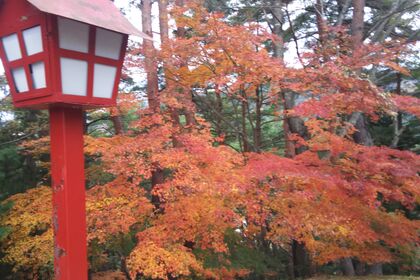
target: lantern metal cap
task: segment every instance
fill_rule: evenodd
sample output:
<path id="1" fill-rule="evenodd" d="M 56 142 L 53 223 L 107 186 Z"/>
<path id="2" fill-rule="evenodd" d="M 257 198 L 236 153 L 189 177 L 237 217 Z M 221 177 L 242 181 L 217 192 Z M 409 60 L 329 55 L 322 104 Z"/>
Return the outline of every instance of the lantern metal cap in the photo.
<path id="1" fill-rule="evenodd" d="M 106 29 L 125 34 L 138 36 L 144 39 L 152 40 L 151 37 L 135 28 L 122 14 L 116 6 L 109 0 L 53 0 L 55 1 L 47 0 L 26 0 L 40 10 L 44 12 L 64 17 L 97 26 Z"/>

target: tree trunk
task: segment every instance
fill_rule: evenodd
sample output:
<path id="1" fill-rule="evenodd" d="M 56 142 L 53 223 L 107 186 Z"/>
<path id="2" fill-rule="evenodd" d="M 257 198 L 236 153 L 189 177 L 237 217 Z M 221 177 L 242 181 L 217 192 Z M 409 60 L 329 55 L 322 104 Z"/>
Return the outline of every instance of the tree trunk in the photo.
<path id="1" fill-rule="evenodd" d="M 284 112 L 283 122 L 283 128 L 285 144 L 285 151 L 284 153 L 286 158 L 292 158 L 296 156 L 296 151 L 294 143 L 290 139 L 291 131 L 289 123 L 290 123 L 290 119 Z M 288 110 L 289 106 L 294 106 L 294 104 L 289 101 L 286 100 L 286 96 L 287 94 L 288 93 L 284 92 L 282 94 L 284 111 Z"/>
<path id="2" fill-rule="evenodd" d="M 288 259 L 287 267 L 287 271 L 288 279 L 294 280 L 295 278 L 295 274 L 294 269 L 295 271 L 294 259 L 293 250 L 291 250 Z"/>
<path id="3" fill-rule="evenodd" d="M 143 40 L 143 53 L 145 57 L 145 69 L 147 76 L 147 95 L 149 107 L 153 112 L 157 112 L 159 110 L 160 106 L 158 98 L 158 85 L 157 66 L 155 49 L 152 40 Z M 151 37 L 153 37 L 152 26 L 152 16 L 151 12 L 152 6 L 152 0 L 142 0 L 141 4 L 142 16 L 142 31 Z"/>
<path id="4" fill-rule="evenodd" d="M 324 17 L 324 7 L 323 0 L 317 0 L 315 5 L 315 9 L 316 19 L 319 37 L 320 45 L 323 47 L 327 39 L 327 32 L 326 23 Z"/>
<path id="5" fill-rule="evenodd" d="M 168 0 L 158 0 L 159 13 L 159 17 L 160 37 L 162 46 L 165 46 L 169 40 L 169 27 L 168 23 L 169 19 L 168 14 Z M 179 113 L 177 109 L 169 108 L 170 113 L 173 124 L 173 126 L 177 127 L 181 126 L 180 125 Z M 172 138 L 173 146 L 177 147 L 181 146 L 181 143 L 177 140 L 175 136 L 173 134 Z M 168 78 L 167 70 L 166 72 L 164 66 L 164 72 L 166 80 L 166 87 L 170 87 L 169 85 L 170 81 Z"/>
<path id="6" fill-rule="evenodd" d="M 187 92 L 189 93 L 186 93 L 187 100 L 186 101 L 188 106 L 187 107 L 185 111 L 186 122 L 187 126 L 191 126 L 196 124 L 194 109 L 193 111 L 190 107 L 191 106 L 193 106 L 193 96 L 191 91 Z"/>
<path id="7" fill-rule="evenodd" d="M 247 112 L 246 107 L 246 102 L 245 98 L 246 98 L 244 93 L 242 93 L 243 100 L 241 102 L 241 117 L 242 133 L 243 151 L 244 152 L 250 152 L 250 147 L 248 138 L 247 134 L 246 123 L 246 116 Z"/>
<path id="8" fill-rule="evenodd" d="M 366 264 L 362 262 L 360 262 L 356 260 L 355 263 L 355 272 L 357 276 L 362 276 L 366 274 Z"/>
<path id="9" fill-rule="evenodd" d="M 343 273 L 346 276 L 355 276 L 355 271 L 353 263 L 351 258 L 345 258 L 340 261 L 342 267 Z"/>
<path id="10" fill-rule="evenodd" d="M 351 4 L 352 0 L 340 0 L 339 2 L 338 0 L 340 14 L 339 15 L 336 24 L 336 26 L 340 26 L 342 25 L 346 14 Z"/>
<path id="11" fill-rule="evenodd" d="M 358 118 L 355 124 L 355 128 L 357 129 L 353 136 L 355 142 L 362 145 L 367 146 L 373 146 L 373 139 L 368 129 L 368 123 L 365 116 L 363 114 L 359 114 Z"/>
<path id="12" fill-rule="evenodd" d="M 289 133 L 296 134 L 305 139 L 305 140 L 309 139 L 309 137 L 308 132 L 303 120 L 301 118 L 297 117 L 287 117 L 286 119 L 288 126 L 289 129 Z M 284 106 L 286 110 L 290 110 L 294 108 L 295 106 L 296 100 L 295 102 L 296 95 L 295 93 L 288 91 L 290 92 L 284 92 Z M 294 150 L 295 148 L 294 154 L 298 154 L 302 153 L 307 150 L 307 147 L 301 146 L 302 147 L 297 147 L 293 144 Z"/>
<path id="13" fill-rule="evenodd" d="M 390 145 L 391 148 L 397 148 L 399 143 L 401 134 L 403 133 L 404 129 L 402 122 L 402 116 L 401 112 L 397 112 L 397 116 L 394 117 L 393 123 L 394 129 L 394 133 L 393 138 Z M 401 73 L 397 73 L 397 82 L 396 95 L 401 95 L 401 89 L 402 77 Z"/>
<path id="14" fill-rule="evenodd" d="M 261 112 L 262 106 L 262 91 L 261 86 L 258 86 L 256 90 L 256 119 L 255 123 L 254 140 L 255 151 L 259 153 L 261 152 L 262 138 L 262 126 L 261 128 L 262 118 Z"/>
<path id="15" fill-rule="evenodd" d="M 158 97 L 158 78 L 156 56 L 155 47 L 154 49 L 153 41 L 147 40 L 143 40 L 143 53 L 145 57 L 145 69 L 147 76 L 147 95 L 149 106 L 153 113 L 159 112 L 160 108 L 160 103 Z M 142 28 L 143 32 L 153 38 L 152 25 L 152 0 L 142 0 L 141 4 L 142 16 Z M 164 175 L 162 170 L 158 163 L 153 163 L 155 169 L 152 172 L 151 184 L 153 189 L 157 184 L 164 183 Z M 152 202 L 156 209 L 160 209 L 160 202 L 158 196 L 152 196 Z"/>
<path id="16" fill-rule="evenodd" d="M 291 258 L 289 266 L 290 278 L 310 276 L 311 272 L 311 264 L 309 256 L 305 248 L 304 244 L 299 243 L 293 239 L 291 249 Z M 302 152 L 302 149 L 297 150 L 293 141 L 290 140 L 290 133 L 296 133 L 302 136 L 305 135 L 303 121 L 299 118 L 290 118 L 284 113 L 283 118 L 283 128 L 285 144 L 285 156 L 291 158 L 295 156 L 297 152 Z M 283 1 L 281 0 L 272 0 L 272 7 L 271 12 L 273 16 L 273 20 L 272 24 L 273 28 L 273 33 L 279 37 L 279 39 L 273 43 L 273 56 L 282 59 L 284 55 L 283 30 L 282 31 L 283 15 L 282 9 Z M 295 107 L 294 100 L 294 92 L 281 92 L 283 103 L 284 112 Z"/>
<path id="17" fill-rule="evenodd" d="M 273 26 L 272 32 L 279 37 L 278 41 L 273 42 L 273 57 L 278 57 L 276 58 L 282 59 L 284 55 L 283 33 L 282 26 L 284 16 L 283 15 L 282 8 L 283 0 L 272 0 L 270 4 L 274 7 L 271 10 L 273 17 L 271 25 Z M 290 139 L 290 133 L 296 133 L 302 136 L 305 132 L 301 129 L 304 127 L 303 122 L 300 118 L 291 118 L 284 114 L 283 117 L 283 128 L 285 144 L 285 156 L 291 158 L 295 156 L 297 152 L 294 143 Z M 284 111 L 285 112 L 295 107 L 294 100 L 294 92 L 281 92 Z"/>
<path id="18" fill-rule="evenodd" d="M 294 240 L 293 239 L 292 248 L 293 255 L 294 271 L 294 276 L 300 278 L 305 278 L 310 277 L 313 273 L 313 267 L 305 246 L 303 243 L 300 243 Z"/>
<path id="19" fill-rule="evenodd" d="M 216 93 L 215 95 L 216 99 L 217 120 L 216 121 L 216 133 L 219 138 L 223 136 L 222 120 L 221 116 L 223 116 L 223 102 L 220 93 Z M 219 143 L 221 143 L 224 141 L 219 140 Z"/>
<path id="20" fill-rule="evenodd" d="M 194 110 L 190 109 L 194 106 L 192 93 L 191 91 L 181 90 L 183 95 L 183 101 L 186 105 L 184 108 L 184 113 L 186 120 L 187 125 L 190 126 L 196 124 L 195 115 Z M 182 38 L 186 37 L 186 29 L 183 27 L 177 27 L 177 29 L 176 33 L 178 38 Z M 183 7 L 185 4 L 184 0 L 176 0 L 175 3 L 176 6 Z M 181 67 L 183 66 L 185 65 L 181 65 Z"/>
<path id="21" fill-rule="evenodd" d="M 365 0 L 353 0 L 353 16 L 351 28 L 352 34 L 353 50 L 355 51 L 361 46 L 363 42 L 364 32 L 364 16 Z M 362 145 L 371 146 L 373 145 L 373 140 L 371 135 L 368 129 L 368 124 L 366 118 L 363 114 L 357 113 L 358 117 L 355 123 L 355 127 L 357 131 L 353 136 L 355 142 Z M 353 115 L 353 117 L 357 115 Z"/>
<path id="22" fill-rule="evenodd" d="M 111 116 L 111 120 L 113 124 L 114 130 L 115 135 L 120 135 L 124 134 L 123 123 L 120 115 L 113 115 L 115 116 Z"/>
<path id="23" fill-rule="evenodd" d="M 353 46 L 354 50 L 358 50 L 356 49 L 361 45 L 363 41 L 364 29 L 364 16 L 365 0 L 353 0 L 353 10 L 354 8 L 352 23 L 351 27 L 353 42 Z"/>
<path id="24" fill-rule="evenodd" d="M 353 49 L 354 53 L 363 43 L 364 33 L 364 16 L 365 0 L 353 0 L 353 16 L 351 28 L 352 33 L 353 45 Z M 366 118 L 363 114 L 359 113 L 353 113 L 352 117 L 356 116 L 357 118 L 355 123 L 355 127 L 357 131 L 353 136 L 356 143 L 367 146 L 371 146 L 374 144 L 371 134 L 368 129 L 368 124 Z M 382 273 L 382 264 L 376 264 L 374 269 L 375 273 Z"/>
<path id="25" fill-rule="evenodd" d="M 161 43 L 162 45 L 166 44 L 169 39 L 169 35 L 168 18 L 168 12 L 167 8 L 168 4 L 168 0 L 158 0 L 159 14 L 159 21 L 160 33 Z"/>
<path id="26" fill-rule="evenodd" d="M 274 57 L 282 58 L 284 56 L 284 52 L 283 31 L 283 22 L 284 22 L 282 9 L 283 1 L 284 0 L 272 0 L 270 4 L 272 7 L 270 11 L 273 17 L 272 16 L 271 24 L 273 33 L 278 36 L 273 42 L 273 47 Z"/>
<path id="27" fill-rule="evenodd" d="M 368 274 L 370 275 L 374 275 L 379 276 L 383 275 L 382 263 L 379 263 L 369 266 L 368 270 Z"/>

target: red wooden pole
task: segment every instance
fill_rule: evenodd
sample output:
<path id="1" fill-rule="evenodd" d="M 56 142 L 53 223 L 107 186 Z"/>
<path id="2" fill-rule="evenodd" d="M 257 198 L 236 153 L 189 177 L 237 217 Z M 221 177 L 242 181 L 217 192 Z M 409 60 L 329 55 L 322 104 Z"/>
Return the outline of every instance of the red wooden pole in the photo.
<path id="1" fill-rule="evenodd" d="M 84 165 L 83 142 L 83 110 L 79 108 L 59 107 L 50 107 L 50 117 L 51 159 L 52 166 L 53 208 L 54 246 L 55 279 L 60 280 L 86 280 L 88 268 L 87 261 L 86 217 L 85 202 L 85 188 Z"/>

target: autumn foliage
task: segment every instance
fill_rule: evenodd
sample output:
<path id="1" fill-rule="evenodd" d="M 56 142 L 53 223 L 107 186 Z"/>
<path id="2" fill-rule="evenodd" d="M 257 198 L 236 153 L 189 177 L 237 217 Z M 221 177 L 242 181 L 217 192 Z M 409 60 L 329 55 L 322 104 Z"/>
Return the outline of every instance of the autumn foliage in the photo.
<path id="1" fill-rule="evenodd" d="M 374 121 L 384 115 L 395 116 L 396 112 L 403 111 L 419 116 L 418 98 L 391 95 L 375 85 L 359 71 L 370 65 L 383 65 L 404 73 L 404 69 L 393 62 L 403 48 L 401 44 L 387 45 L 366 45 L 352 52 L 350 37 L 343 28 L 332 28 L 330 42 L 302 56 L 304 67 L 296 69 L 271 56 L 264 43 L 276 39 L 259 25 L 236 26 L 225 23 L 223 14 L 209 12 L 192 0 L 188 6 L 174 8 L 171 12 L 178 25 L 188 31 L 188 35 L 170 40 L 158 54 L 158 59 L 164 62 L 168 83 L 159 95 L 160 109 L 154 112 L 149 109 L 138 109 L 132 100 L 125 102 L 119 112 L 135 111 L 136 119 L 132 120 L 126 133 L 102 138 L 85 137 L 85 153 L 99 162 L 99 168 L 110 176 L 109 182 L 87 189 L 88 238 L 90 242 L 106 243 L 113 235 L 134 233 L 136 243 L 125 260 L 125 268 L 132 279 L 138 276 L 154 279 L 231 279 L 251 273 L 247 266 L 233 264 L 227 233 L 234 234 L 244 246 L 253 248 L 265 243 L 267 248 L 279 248 L 289 252 L 292 241 L 304 244 L 314 262 L 320 265 L 350 257 L 369 264 L 397 262 L 404 256 L 412 256 L 418 243 L 419 222 L 408 218 L 407 213 L 418 205 L 420 192 L 420 157 L 412 152 L 374 146 L 364 146 L 354 142 L 355 124 L 350 116 L 355 113 L 362 113 Z M 239 153 L 215 137 L 208 122 L 195 113 L 193 122 L 182 122 L 174 118 L 174 110 L 183 116 L 195 111 L 190 92 L 199 89 L 210 89 L 218 94 L 242 101 L 253 97 L 256 89 L 264 84 L 270 104 L 277 106 L 281 100 L 281 92 L 286 90 L 298 93 L 303 101 L 292 110 L 278 112 L 283 117 L 299 117 L 304 119 L 309 138 L 290 134 L 290 139 L 297 147 L 304 147 L 304 152 L 293 158 L 286 158 L 278 151 Z M 3 217 L 2 223 L 11 229 L 4 243 L 5 256 L 2 260 L 19 268 L 35 270 L 52 263 L 52 233 L 50 217 L 51 190 L 47 187 L 41 187 L 8 198 L 14 203 L 9 213 Z M 40 154 L 48 143 L 43 140 L 24 144 Z M 209 259 L 216 259 L 215 264 L 210 264 Z"/>

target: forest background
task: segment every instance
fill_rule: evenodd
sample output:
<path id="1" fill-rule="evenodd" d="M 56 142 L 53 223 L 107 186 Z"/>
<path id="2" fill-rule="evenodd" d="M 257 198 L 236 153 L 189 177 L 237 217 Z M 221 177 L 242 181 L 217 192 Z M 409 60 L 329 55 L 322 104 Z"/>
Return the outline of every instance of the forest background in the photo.
<path id="1" fill-rule="evenodd" d="M 130 279 L 285 279 L 306 278 L 317 274 L 374 275 L 388 274 L 415 275 L 419 273 L 419 238 L 420 134 L 419 65 L 417 41 L 419 37 L 419 2 L 410 0 L 235 0 L 194 0 L 130 1 L 130 9 L 142 11 L 142 30 L 160 42 L 131 42 L 122 80 L 119 107 L 86 112 L 85 139 L 88 235 L 90 274 L 112 271 Z M 0 275 L 4 279 L 51 279 L 53 270 L 53 234 L 51 226 L 51 196 L 49 166 L 49 132 L 47 111 L 13 110 L 4 76 L 0 76 L 0 88 L 5 97 L 1 100 L 0 153 Z M 152 10 L 158 10 L 159 32 L 152 32 Z"/>

